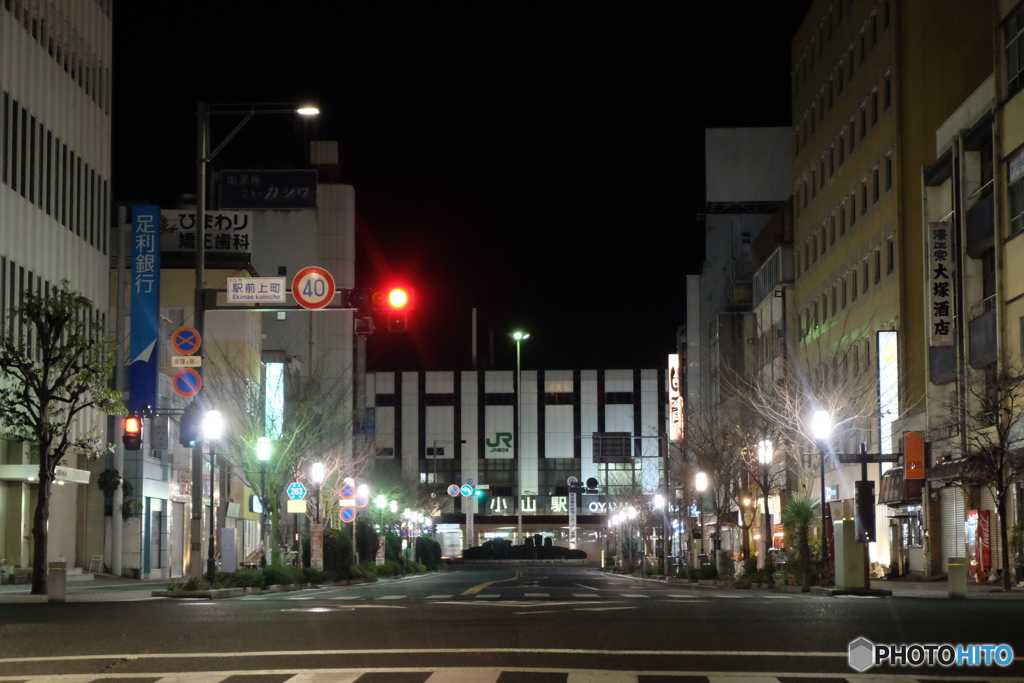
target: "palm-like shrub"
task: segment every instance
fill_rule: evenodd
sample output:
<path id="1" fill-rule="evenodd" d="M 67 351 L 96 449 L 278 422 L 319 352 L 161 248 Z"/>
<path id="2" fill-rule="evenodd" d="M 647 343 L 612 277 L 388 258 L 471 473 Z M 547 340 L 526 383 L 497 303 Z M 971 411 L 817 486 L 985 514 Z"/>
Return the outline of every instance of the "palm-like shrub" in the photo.
<path id="1" fill-rule="evenodd" d="M 800 563 L 805 574 L 811 572 L 811 553 L 809 539 L 809 529 L 816 523 L 820 504 L 818 500 L 803 494 L 796 493 L 789 496 L 783 505 L 782 516 L 783 526 L 797 534 Z"/>

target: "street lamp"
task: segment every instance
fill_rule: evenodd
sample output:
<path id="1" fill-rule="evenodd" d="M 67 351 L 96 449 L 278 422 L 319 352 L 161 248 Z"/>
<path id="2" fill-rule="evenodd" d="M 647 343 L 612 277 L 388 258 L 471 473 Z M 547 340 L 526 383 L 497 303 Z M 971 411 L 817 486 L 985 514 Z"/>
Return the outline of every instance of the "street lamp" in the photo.
<path id="1" fill-rule="evenodd" d="M 201 339 L 205 332 L 205 238 L 207 191 L 207 166 L 246 124 L 256 114 L 297 114 L 301 116 L 316 116 L 320 111 L 312 105 L 270 104 L 243 104 L 211 105 L 201 102 L 197 104 L 196 193 L 196 208 L 194 309 L 193 326 Z M 202 496 L 201 487 L 193 487 L 191 529 L 193 556 L 190 573 L 197 578 L 201 572 L 200 545 Z M 242 116 L 242 119 L 214 150 L 210 152 L 210 118 L 215 115 Z M 202 444 L 198 439 L 192 451 L 192 473 L 200 472 L 202 465 Z M 203 367 L 195 367 L 196 371 L 202 376 Z"/>
<path id="2" fill-rule="evenodd" d="M 266 540 L 266 512 L 267 508 L 266 485 L 265 481 L 267 464 L 272 456 L 272 445 L 271 441 L 268 437 L 264 436 L 257 439 L 256 450 L 257 458 L 260 464 L 260 475 L 261 539 L 261 544 L 263 547 L 264 559 L 263 564 L 265 564 L 267 553 L 269 549 Z"/>
<path id="3" fill-rule="evenodd" d="M 203 427 L 204 439 L 209 446 L 210 456 L 210 492 L 209 515 L 209 549 L 207 563 L 207 578 L 209 582 L 213 583 L 215 579 L 216 568 L 214 538 L 215 530 L 215 522 L 214 499 L 215 490 L 214 486 L 215 456 L 216 446 L 222 436 L 223 426 L 223 421 L 220 411 L 210 410 L 205 415 L 202 423 Z"/>
<path id="4" fill-rule="evenodd" d="M 701 537 L 701 555 L 704 555 L 706 551 L 704 538 L 705 532 L 703 521 L 704 501 L 704 494 L 707 489 L 707 475 L 703 472 L 698 472 L 695 477 L 695 489 L 700 494 L 699 513 L 699 522 Z M 698 560 L 698 568 L 700 567 Z"/>
<path id="5" fill-rule="evenodd" d="M 316 502 L 315 511 L 315 523 L 320 525 L 320 508 L 321 488 L 326 476 L 326 468 L 321 462 L 316 462 L 311 465 L 310 474 L 310 478 L 315 487 Z"/>
<path id="6" fill-rule="evenodd" d="M 828 545 L 828 539 L 826 515 L 825 457 L 827 442 L 830 436 L 832 428 L 832 420 L 830 414 L 823 410 L 817 410 L 812 417 L 812 433 L 819 446 L 820 474 L 820 486 L 822 525 L 822 565 L 827 567 L 829 562 Z"/>
<path id="7" fill-rule="evenodd" d="M 517 530 L 519 541 L 522 542 L 523 472 L 521 437 L 522 404 L 521 387 L 521 343 L 530 337 L 529 333 L 514 331 L 509 335 L 516 343 L 516 384 L 515 389 L 517 404 L 515 423 L 516 440 L 515 445 L 515 454 L 517 462 L 517 486 L 518 494 L 517 517 Z"/>
<path id="8" fill-rule="evenodd" d="M 769 440 L 760 440 L 758 444 L 758 461 L 761 467 L 763 501 L 764 500 L 763 530 L 764 556 L 762 560 L 762 567 L 767 561 L 772 538 L 769 508 L 770 468 L 773 455 L 773 442 Z"/>

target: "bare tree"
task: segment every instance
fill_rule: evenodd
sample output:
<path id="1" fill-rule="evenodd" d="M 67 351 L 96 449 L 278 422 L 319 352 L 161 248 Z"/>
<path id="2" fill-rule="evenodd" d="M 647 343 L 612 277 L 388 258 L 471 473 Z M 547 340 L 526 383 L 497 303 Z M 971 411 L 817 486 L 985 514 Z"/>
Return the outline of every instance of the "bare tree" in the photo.
<path id="1" fill-rule="evenodd" d="M 102 442 L 95 423 L 87 424 L 92 409 L 108 414 L 124 414 L 119 393 L 108 388 L 116 355 L 113 340 L 106 337 L 90 300 L 69 288 L 69 283 L 65 281 L 44 295 L 31 293 L 9 313 L 9 333 L 0 337 L 0 419 L 7 434 L 34 444 L 39 466 L 39 493 L 32 526 L 34 536 L 32 594 L 46 594 L 49 508 L 57 466 L 71 453 L 80 453 L 91 459 L 98 457 L 106 445 Z"/>
<path id="2" fill-rule="evenodd" d="M 300 473 L 308 473 L 308 466 L 313 462 L 330 456 L 333 470 L 362 471 L 368 457 L 366 453 L 352 453 L 349 436 L 353 417 L 350 412 L 351 381 L 329 379 L 322 367 L 301 368 L 294 365 L 284 372 L 283 402 L 267 396 L 261 381 L 253 380 L 264 376 L 265 368 L 251 348 L 231 353 L 219 346 L 205 384 L 213 401 L 226 415 L 228 445 L 223 456 L 240 470 L 246 484 L 270 504 L 265 512 L 271 522 L 271 539 L 279 539 L 281 517 L 280 502 L 287 486 Z M 258 460 L 256 447 L 259 437 L 269 437 L 273 441 L 272 456 L 266 464 Z M 277 542 L 271 544 L 271 561 L 276 564 L 282 561 Z"/>
<path id="3" fill-rule="evenodd" d="M 994 365 L 986 370 L 969 368 L 962 381 L 961 397 L 941 412 L 949 416 L 950 424 L 939 427 L 942 434 L 959 431 L 966 456 L 960 464 L 960 479 L 963 483 L 986 486 L 991 492 L 999 519 L 999 537 L 1001 542 L 1002 584 L 1004 590 L 1011 590 L 1008 536 L 1010 495 L 1013 485 L 1024 473 L 1024 365 L 1019 361 L 1007 362 L 998 370 Z M 955 424 L 957 429 L 948 429 Z"/>

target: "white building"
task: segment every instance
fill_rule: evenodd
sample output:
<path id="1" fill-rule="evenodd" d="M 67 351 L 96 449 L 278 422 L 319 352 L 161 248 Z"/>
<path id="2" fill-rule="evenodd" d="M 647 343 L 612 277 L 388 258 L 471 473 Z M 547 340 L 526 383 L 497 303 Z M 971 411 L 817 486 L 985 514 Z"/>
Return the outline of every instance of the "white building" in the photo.
<path id="1" fill-rule="evenodd" d="M 0 9 L 0 297 L 0 316 L 5 316 L 29 292 L 41 293 L 65 280 L 96 304 L 98 317 L 104 321 L 108 287 L 108 245 L 111 119 L 111 59 L 112 51 L 111 0 L 65 0 L 59 3 L 6 2 Z M 36 500 L 36 488 L 25 476 L 27 461 L 24 443 L 0 440 L 0 554 L 12 567 L 30 567 L 32 554 L 31 520 Z M 50 509 L 49 557 L 64 556 L 70 567 L 85 566 L 102 545 L 102 537 L 83 534 L 85 516 L 102 510 L 102 501 L 86 501 L 85 487 L 69 479 L 66 485 L 54 486 Z M 85 470 L 84 462 L 68 462 L 71 470 Z M 86 421 L 103 420 L 103 416 L 89 415 Z"/>

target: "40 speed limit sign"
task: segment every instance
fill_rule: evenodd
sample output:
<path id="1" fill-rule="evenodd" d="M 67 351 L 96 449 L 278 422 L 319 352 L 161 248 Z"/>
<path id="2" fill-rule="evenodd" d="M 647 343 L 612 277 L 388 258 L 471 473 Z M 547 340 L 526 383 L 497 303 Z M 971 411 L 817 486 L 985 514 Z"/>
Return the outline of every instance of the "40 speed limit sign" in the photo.
<path id="1" fill-rule="evenodd" d="M 335 282 L 330 273 L 320 267 L 306 267 L 299 271 L 292 280 L 292 294 L 298 304 L 306 309 L 319 309 L 329 305 L 335 293 Z"/>

